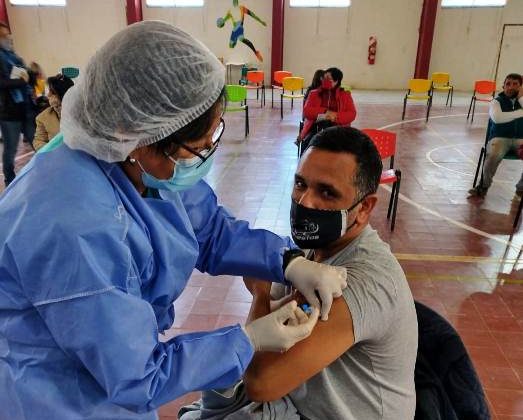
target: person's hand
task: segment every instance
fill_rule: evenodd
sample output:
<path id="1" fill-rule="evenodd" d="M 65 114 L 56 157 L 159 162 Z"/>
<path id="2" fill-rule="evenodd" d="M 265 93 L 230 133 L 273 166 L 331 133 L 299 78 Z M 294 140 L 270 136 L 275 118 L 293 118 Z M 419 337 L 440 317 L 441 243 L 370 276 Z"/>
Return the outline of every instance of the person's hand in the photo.
<path id="1" fill-rule="evenodd" d="M 286 351 L 300 341 L 308 337 L 311 333 L 318 319 L 319 313 L 318 309 L 314 308 L 310 316 L 307 316 L 297 305 L 296 301 L 291 301 L 279 309 L 246 325 L 244 330 L 256 351 Z"/>
<path id="2" fill-rule="evenodd" d="M 301 292 L 310 305 L 320 308 L 320 302 L 316 294 L 317 291 L 321 300 L 321 319 L 326 321 L 332 304 L 333 298 L 340 297 L 343 289 L 347 287 L 347 273 L 345 268 L 331 266 L 310 261 L 303 257 L 295 257 L 287 266 L 285 272 L 285 278 L 290 281 L 297 290 Z"/>
<path id="3" fill-rule="evenodd" d="M 27 84 L 29 81 L 29 76 L 28 72 L 24 69 L 24 70 L 20 72 L 20 78 L 24 80 Z"/>
<path id="4" fill-rule="evenodd" d="M 246 287 L 253 296 L 269 295 L 271 287 L 271 282 L 249 277 L 244 277 L 243 280 Z"/>
<path id="5" fill-rule="evenodd" d="M 300 305 L 304 303 L 307 303 L 306 300 L 301 293 L 296 290 L 292 291 L 294 292 L 284 295 L 282 298 L 278 299 L 272 299 L 271 297 L 270 304 L 270 311 L 272 312 L 280 308 L 291 301 L 294 300 Z"/>
<path id="6" fill-rule="evenodd" d="M 326 115 L 326 119 L 327 119 L 332 122 L 336 122 L 337 117 L 337 113 L 333 111 L 328 110 L 325 115 Z"/>

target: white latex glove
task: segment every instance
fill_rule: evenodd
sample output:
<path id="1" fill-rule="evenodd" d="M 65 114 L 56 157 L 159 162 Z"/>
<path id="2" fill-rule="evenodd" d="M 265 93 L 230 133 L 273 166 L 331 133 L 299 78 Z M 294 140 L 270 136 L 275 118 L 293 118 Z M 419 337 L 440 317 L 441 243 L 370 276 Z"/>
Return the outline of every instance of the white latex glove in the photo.
<path id="1" fill-rule="evenodd" d="M 292 301 L 277 310 L 246 325 L 244 329 L 253 346 L 256 351 L 286 351 L 298 342 L 308 337 L 311 333 L 318 319 L 319 312 L 316 308 L 311 315 L 307 316 L 297 305 L 297 301 Z"/>
<path id="2" fill-rule="evenodd" d="M 303 257 L 296 257 L 290 261 L 285 271 L 285 278 L 290 281 L 297 290 L 301 292 L 310 305 L 320 308 L 320 302 L 316 294 L 318 292 L 321 302 L 321 320 L 326 321 L 332 305 L 333 298 L 340 297 L 343 289 L 347 287 L 347 273 L 345 268 L 332 266 L 318 263 L 308 260 Z"/>

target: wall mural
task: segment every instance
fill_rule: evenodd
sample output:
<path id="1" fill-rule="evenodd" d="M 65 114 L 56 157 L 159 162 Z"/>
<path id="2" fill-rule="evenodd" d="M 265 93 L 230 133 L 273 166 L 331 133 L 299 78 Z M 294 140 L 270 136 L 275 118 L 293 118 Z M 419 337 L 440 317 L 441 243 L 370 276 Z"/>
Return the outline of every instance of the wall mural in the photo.
<path id="1" fill-rule="evenodd" d="M 219 28 L 223 28 L 228 20 L 230 20 L 233 26 L 229 42 L 229 47 L 234 48 L 239 40 L 250 48 L 256 56 L 259 61 L 263 63 L 263 58 L 259 50 L 257 50 L 251 41 L 244 36 L 244 19 L 246 14 L 264 26 L 267 26 L 266 22 L 249 9 L 243 5 L 239 4 L 239 0 L 232 0 L 234 11 L 239 8 L 240 14 L 240 19 L 236 21 L 231 10 L 228 10 L 226 15 L 217 19 L 216 23 Z"/>

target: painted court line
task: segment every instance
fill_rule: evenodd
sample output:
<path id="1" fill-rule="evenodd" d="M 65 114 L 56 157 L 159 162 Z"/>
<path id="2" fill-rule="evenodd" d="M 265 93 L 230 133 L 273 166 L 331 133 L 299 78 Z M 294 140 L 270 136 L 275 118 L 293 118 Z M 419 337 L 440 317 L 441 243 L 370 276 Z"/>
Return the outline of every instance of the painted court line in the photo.
<path id="1" fill-rule="evenodd" d="M 438 218 L 442 219 L 455 226 L 481 236 L 510 247 L 519 251 L 522 247 L 512 244 L 512 240 L 507 240 L 488 233 L 470 226 L 446 216 L 434 210 L 428 208 L 414 201 L 400 193 L 399 195 L 399 199 L 415 207 L 421 211 L 432 215 Z M 403 124 L 420 121 L 425 121 L 425 118 L 418 118 L 416 119 L 406 120 L 389 124 L 378 128 L 382 130 Z M 428 118 L 431 119 L 452 118 L 465 116 L 468 114 L 451 114 L 453 115 L 434 116 Z M 391 193 L 391 187 L 384 185 L 379 186 Z M 480 113 L 484 115 L 488 113 Z"/>

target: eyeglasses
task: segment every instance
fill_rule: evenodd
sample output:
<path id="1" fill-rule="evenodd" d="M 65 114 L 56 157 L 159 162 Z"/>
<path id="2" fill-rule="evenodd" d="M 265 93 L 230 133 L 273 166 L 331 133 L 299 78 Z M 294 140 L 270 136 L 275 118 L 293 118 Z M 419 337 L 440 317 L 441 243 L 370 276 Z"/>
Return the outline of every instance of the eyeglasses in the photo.
<path id="1" fill-rule="evenodd" d="M 194 155 L 198 157 L 201 161 L 197 165 L 197 167 L 201 166 L 204 162 L 212 156 L 218 147 L 219 143 L 224 131 L 225 127 L 225 123 L 223 118 L 220 118 L 219 124 L 213 133 L 211 139 L 212 145 L 208 152 L 204 155 L 201 153 L 196 151 L 185 144 L 180 144 L 180 147 Z M 167 157 L 171 157 L 167 154 L 166 155 Z"/>

